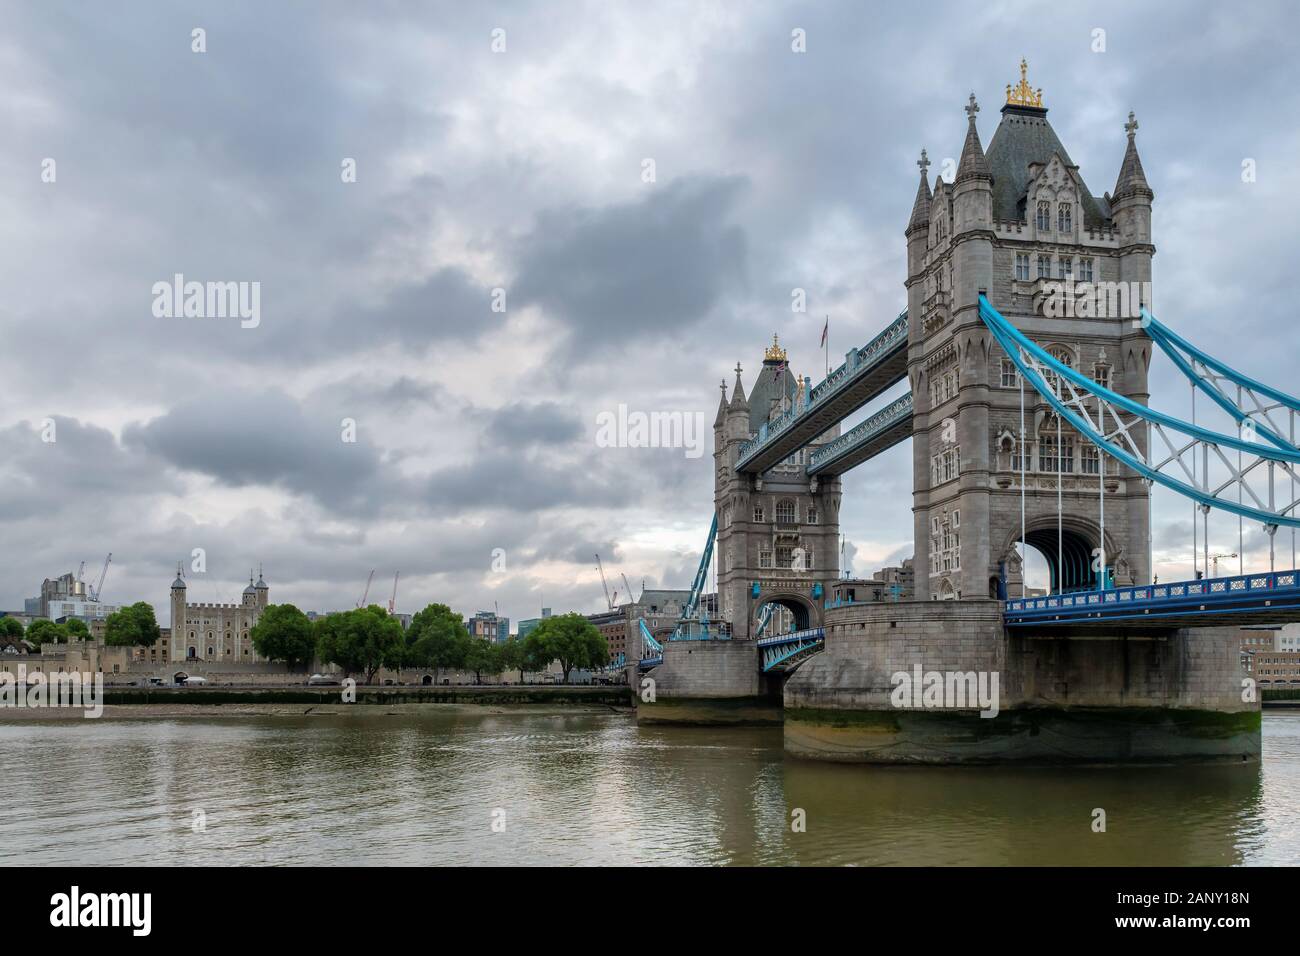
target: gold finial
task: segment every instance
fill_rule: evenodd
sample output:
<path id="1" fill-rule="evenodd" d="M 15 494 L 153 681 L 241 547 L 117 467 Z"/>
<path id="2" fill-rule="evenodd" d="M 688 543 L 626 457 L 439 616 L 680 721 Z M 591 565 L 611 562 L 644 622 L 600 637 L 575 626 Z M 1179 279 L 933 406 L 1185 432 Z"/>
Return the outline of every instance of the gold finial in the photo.
<path id="1" fill-rule="evenodd" d="M 1027 62 L 1023 57 L 1020 64 L 1021 77 L 1019 84 L 1014 87 L 1007 85 L 1007 105 L 1015 105 L 1042 108 L 1042 88 L 1035 90 L 1030 87 L 1027 81 Z"/>
<path id="2" fill-rule="evenodd" d="M 772 346 L 768 347 L 765 352 L 765 361 L 781 362 L 785 362 L 787 358 L 787 353 L 785 349 L 779 346 L 778 336 L 774 333 Z"/>

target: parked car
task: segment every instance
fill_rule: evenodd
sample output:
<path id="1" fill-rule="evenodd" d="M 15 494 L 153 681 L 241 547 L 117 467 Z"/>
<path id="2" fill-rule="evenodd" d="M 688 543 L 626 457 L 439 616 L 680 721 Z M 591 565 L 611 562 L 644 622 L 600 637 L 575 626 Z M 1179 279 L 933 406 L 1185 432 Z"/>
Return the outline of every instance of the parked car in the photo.
<path id="1" fill-rule="evenodd" d="M 183 686 L 201 686 L 207 684 L 207 679 L 200 675 L 189 675 L 183 682 Z"/>

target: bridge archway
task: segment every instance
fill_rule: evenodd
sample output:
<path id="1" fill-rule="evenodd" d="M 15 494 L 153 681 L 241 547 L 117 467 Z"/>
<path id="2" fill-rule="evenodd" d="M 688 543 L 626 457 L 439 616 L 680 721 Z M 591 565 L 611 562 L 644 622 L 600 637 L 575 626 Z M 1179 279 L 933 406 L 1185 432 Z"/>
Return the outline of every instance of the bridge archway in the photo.
<path id="1" fill-rule="evenodd" d="M 773 604 L 790 611 L 794 630 L 802 630 L 821 625 L 820 608 L 809 598 L 801 594 L 791 592 L 763 594 L 755 604 L 750 624 L 749 633 L 753 636 L 757 631 L 759 621 L 764 605 Z M 774 632 L 770 626 L 764 636 L 773 636 Z"/>
<path id="2" fill-rule="evenodd" d="M 1100 527 L 1089 519 L 1064 515 L 1058 527 L 1057 515 L 1039 516 L 1028 522 L 1023 539 L 1028 548 L 1036 552 L 1047 565 L 1049 594 L 1091 590 L 1098 588 L 1098 575 L 1093 569 L 1094 553 L 1100 539 Z M 1002 554 L 1009 557 L 1014 555 L 1023 537 L 1017 527 L 1005 543 Z M 1108 532 L 1105 550 L 1108 563 L 1114 570 L 1119 552 L 1114 538 Z M 990 581 L 991 593 L 995 587 L 997 578 Z M 1023 575 L 1027 569 L 1019 568 Z"/>

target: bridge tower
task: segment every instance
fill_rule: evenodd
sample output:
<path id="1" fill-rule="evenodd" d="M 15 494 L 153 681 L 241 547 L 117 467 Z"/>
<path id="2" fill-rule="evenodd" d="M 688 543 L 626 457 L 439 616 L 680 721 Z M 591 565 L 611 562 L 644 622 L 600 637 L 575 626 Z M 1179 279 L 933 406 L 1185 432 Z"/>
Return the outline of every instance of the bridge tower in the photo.
<path id="1" fill-rule="evenodd" d="M 938 177 L 931 193 L 922 150 L 920 180 L 907 230 L 909 340 L 908 372 L 915 403 L 913 444 L 916 599 L 996 598 L 1003 582 L 1019 597 L 1023 490 L 1025 540 L 1048 560 L 1053 591 L 1096 587 L 1093 556 L 1104 532 L 1106 557 L 1116 585 L 1149 582 L 1149 489 L 1146 481 L 1112 460 L 1103 465 L 1091 444 L 1058 423 L 1049 405 L 1025 386 L 1022 441 L 1021 388 L 1016 369 L 980 321 L 977 298 L 984 293 L 995 308 L 1054 355 L 1109 388 L 1146 404 L 1151 343 L 1136 320 L 1141 306 L 1151 307 L 1151 192 L 1134 143 L 1137 125 L 1130 113 L 1127 146 L 1114 194 L 1094 197 L 1049 123 L 1041 92 L 1029 88 L 1023 60 L 1019 85 L 1008 92 L 987 156 L 981 146 L 974 93 L 968 101 L 966 138 L 952 183 Z M 1135 436 L 1145 453 L 1147 435 Z"/>
<path id="2" fill-rule="evenodd" d="M 838 435 L 838 427 L 758 476 L 735 471 L 741 445 L 800 401 L 811 383 L 790 373 L 786 351 L 774 337 L 747 398 L 742 382 L 742 368 L 738 362 L 732 395 L 728 401 L 725 381 L 714 427 L 715 449 L 715 506 L 718 522 L 715 557 L 721 618 L 731 623 L 734 639 L 753 638 L 762 606 L 772 602 L 790 613 L 778 617 L 796 629 L 821 625 L 824 600 L 839 572 L 839 517 L 841 479 L 806 476 L 807 457 L 823 442 Z"/>

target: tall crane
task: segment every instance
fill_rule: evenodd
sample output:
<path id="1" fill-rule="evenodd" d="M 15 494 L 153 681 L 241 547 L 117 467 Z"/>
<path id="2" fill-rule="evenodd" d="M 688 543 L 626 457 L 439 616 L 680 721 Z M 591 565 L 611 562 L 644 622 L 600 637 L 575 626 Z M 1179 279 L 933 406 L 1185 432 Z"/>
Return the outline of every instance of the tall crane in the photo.
<path id="1" fill-rule="evenodd" d="M 76 580 L 79 584 L 83 579 L 85 565 L 85 561 L 81 560 L 79 568 L 76 576 Z"/>
<path id="2" fill-rule="evenodd" d="M 392 616 L 395 612 L 395 599 L 397 590 L 398 578 L 401 572 L 395 572 L 392 594 L 388 603 L 388 613 Z"/>
<path id="3" fill-rule="evenodd" d="M 635 599 L 633 597 L 633 591 L 626 577 L 625 573 L 620 572 L 626 591 L 629 603 L 635 603 Z"/>
<path id="4" fill-rule="evenodd" d="M 363 608 L 367 606 L 366 603 L 373 578 L 376 572 L 372 569 L 369 574 L 362 597 L 357 604 L 357 608 Z"/>
<path id="5" fill-rule="evenodd" d="M 100 575 L 94 588 L 89 595 L 92 601 L 97 602 L 102 601 L 102 588 L 112 556 L 112 552 L 109 552 L 102 567 Z"/>
<path id="6" fill-rule="evenodd" d="M 613 599 L 611 599 L 599 555 L 600 554 L 596 554 L 597 567 L 600 574 L 605 597 L 607 602 L 608 610 L 615 610 L 615 605 Z"/>
<path id="7" fill-rule="evenodd" d="M 1218 564 L 1221 559 L 1229 559 L 1238 557 L 1238 553 L 1219 553 L 1209 556 L 1213 564 L 1213 568 L 1212 577 L 1218 578 Z"/>

